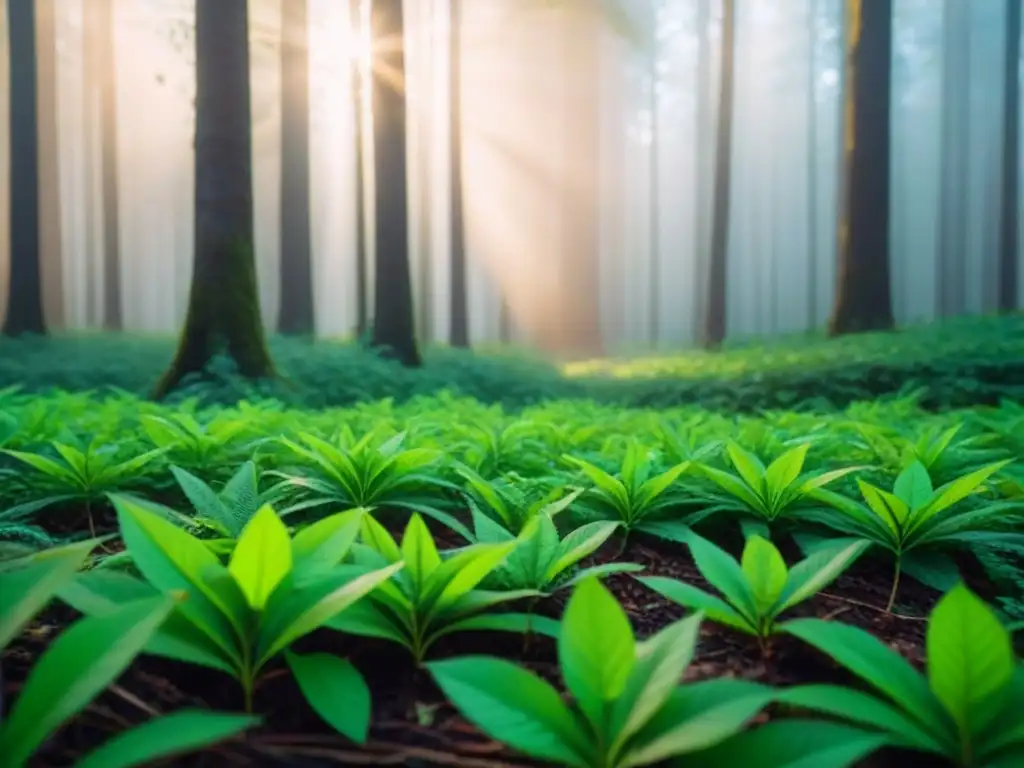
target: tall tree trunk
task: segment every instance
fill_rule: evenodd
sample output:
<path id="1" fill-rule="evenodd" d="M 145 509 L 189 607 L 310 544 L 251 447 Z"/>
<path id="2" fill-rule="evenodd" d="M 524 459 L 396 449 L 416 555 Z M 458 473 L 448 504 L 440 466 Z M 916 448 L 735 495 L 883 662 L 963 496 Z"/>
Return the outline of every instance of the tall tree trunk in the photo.
<path id="1" fill-rule="evenodd" d="M 280 304 L 278 326 L 281 333 L 295 335 L 306 335 L 314 333 L 314 307 L 310 213 L 310 163 L 309 130 L 310 126 L 308 20 L 308 0 L 281 0 L 282 33 L 281 50 L 281 108 L 282 112 L 281 149 Z"/>
<path id="2" fill-rule="evenodd" d="M 1019 162 L 1020 96 L 1019 67 L 1021 48 L 1021 0 L 1006 0 L 1006 57 L 1004 75 L 1004 101 L 1002 198 L 999 263 L 999 311 L 1004 312 L 1014 311 L 1018 307 L 1019 251 Z"/>
<path id="3" fill-rule="evenodd" d="M 735 43 L 736 15 L 735 0 L 725 0 L 723 7 L 720 78 L 719 89 L 714 191 L 710 253 L 709 258 L 707 311 L 705 316 L 702 342 L 705 347 L 711 349 L 719 347 L 726 337 L 728 240 L 731 198 L 731 180 L 735 62 Z"/>
<path id="4" fill-rule="evenodd" d="M 365 156 L 364 125 L 364 103 L 365 85 L 362 56 L 358 56 L 353 58 L 352 71 L 352 90 L 354 107 L 355 139 L 356 247 L 356 261 L 357 337 L 363 338 L 369 327 L 367 292 L 368 273 L 367 264 L 367 230 L 365 197 L 366 193 L 364 168 Z M 353 39 L 358 35 L 360 40 L 365 34 L 363 16 L 362 12 L 364 0 L 349 0 L 350 23 Z"/>
<path id="5" fill-rule="evenodd" d="M 416 344 L 411 272 L 409 254 L 408 194 L 406 137 L 407 133 L 404 52 L 404 17 L 402 0 L 372 0 L 371 24 L 374 46 L 373 84 L 372 88 L 374 141 L 376 271 L 375 288 L 375 309 L 371 344 L 384 354 L 410 367 L 421 366 L 421 358 Z"/>
<path id="6" fill-rule="evenodd" d="M 117 97 L 114 45 L 115 18 L 113 6 L 114 0 L 94 0 L 85 6 L 85 65 L 87 81 L 89 85 L 87 118 L 91 126 L 98 125 L 99 132 L 101 221 L 99 254 L 101 261 L 103 308 L 100 314 L 102 325 L 107 331 L 120 330 L 123 324 L 120 267 Z"/>
<path id="7" fill-rule="evenodd" d="M 837 290 L 829 331 L 831 335 L 889 329 L 894 326 L 889 269 L 890 137 L 892 38 L 892 0 L 845 0 L 846 74 L 845 108 L 843 210 L 841 222 Z"/>
<path id="8" fill-rule="evenodd" d="M 254 252 L 249 49 L 247 0 L 196 0 L 196 53 L 195 220 L 194 266 L 187 315 L 178 350 L 170 368 L 156 388 L 158 397 L 178 385 L 184 376 L 202 372 L 213 355 L 225 349 L 244 377 L 255 378 L 272 376 L 274 372 L 261 321 Z"/>
<path id="9" fill-rule="evenodd" d="M 40 160 L 38 126 L 38 76 L 36 46 L 36 0 L 7 0 L 10 67 L 9 71 L 10 93 L 9 133 L 10 149 L 10 268 L 9 293 L 2 335 L 13 337 L 29 333 L 46 333 L 43 308 L 40 230 Z"/>
<path id="10" fill-rule="evenodd" d="M 462 51 L 461 46 L 462 0 L 450 0 L 450 93 L 451 105 L 450 116 L 451 232 L 451 315 L 450 344 L 456 347 L 466 347 L 470 346 L 468 308 L 465 225 L 463 186 L 462 108 Z"/>

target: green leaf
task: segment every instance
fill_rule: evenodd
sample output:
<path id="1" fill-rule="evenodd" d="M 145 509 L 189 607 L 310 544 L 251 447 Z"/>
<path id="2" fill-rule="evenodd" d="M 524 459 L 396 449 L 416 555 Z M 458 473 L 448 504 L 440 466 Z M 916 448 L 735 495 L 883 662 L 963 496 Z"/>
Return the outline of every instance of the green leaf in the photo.
<path id="1" fill-rule="evenodd" d="M 797 480 L 803 468 L 810 445 L 809 443 L 804 443 L 789 450 L 770 463 L 765 472 L 765 481 L 768 492 L 776 501 L 785 490 Z"/>
<path id="2" fill-rule="evenodd" d="M 766 469 L 758 457 L 742 448 L 738 443 L 731 440 L 725 445 L 728 455 L 735 469 L 746 484 L 758 495 L 762 494 Z"/>
<path id="3" fill-rule="evenodd" d="M 1003 697 L 1015 671 L 1015 658 L 1010 635 L 1001 624 L 994 611 L 963 585 L 959 584 L 939 600 L 930 617 L 926 639 L 929 679 L 932 690 L 957 723 L 964 741 L 982 728 L 997 714 L 1003 703 Z"/>
<path id="4" fill-rule="evenodd" d="M 932 516 L 952 506 L 970 495 L 992 475 L 999 471 L 1009 464 L 1012 460 L 1005 460 L 981 468 L 948 483 L 936 490 L 934 495 L 927 507 L 928 517 Z"/>
<path id="5" fill-rule="evenodd" d="M 224 527 L 226 531 L 236 538 L 240 532 L 240 527 L 236 526 L 236 522 L 217 494 L 207 483 L 186 470 L 172 465 L 171 471 L 185 495 L 199 516 L 213 521 Z"/>
<path id="6" fill-rule="evenodd" d="M 471 591 L 500 564 L 501 564 L 522 540 L 518 539 L 503 544 L 473 545 L 445 561 L 433 571 L 427 587 L 427 599 L 435 599 L 427 618 L 432 618 L 453 606 L 459 600 Z"/>
<path id="7" fill-rule="evenodd" d="M 4 648 L 10 641 L 64 586 L 73 581 L 77 572 L 85 562 L 97 542 L 90 540 L 70 545 L 46 550 L 29 557 L 27 566 L 3 573 L 3 587 L 0 591 L 0 649 Z"/>
<path id="8" fill-rule="evenodd" d="M 814 595 L 831 583 L 841 574 L 872 544 L 868 541 L 859 541 L 851 542 L 841 540 L 833 545 L 819 549 L 813 554 L 793 567 L 790 572 L 784 592 L 776 613 L 782 612 Z"/>
<path id="9" fill-rule="evenodd" d="M 359 534 L 363 517 L 369 513 L 363 508 L 357 508 L 328 516 L 298 531 L 291 541 L 292 563 L 292 572 L 297 582 L 321 575 L 342 561 L 349 551 Z"/>
<path id="10" fill-rule="evenodd" d="M 359 744 L 364 744 L 368 734 L 371 711 L 371 696 L 365 680 L 356 668 L 347 660 L 325 653 L 302 655 L 286 652 L 286 659 L 306 700 L 322 719 L 347 738 Z"/>
<path id="11" fill-rule="evenodd" d="M 174 607 L 174 599 L 160 597 L 132 602 L 107 615 L 86 617 L 76 622 L 55 641 L 34 665 L 14 706 L 0 733 L 0 752 L 10 766 L 19 766 L 28 760 L 39 745 L 64 722 L 81 711 L 104 689 L 125 670 Z"/>
<path id="12" fill-rule="evenodd" d="M 198 710 L 181 710 L 153 720 L 117 735 L 76 763 L 75 768 L 131 768 L 151 765 L 155 762 L 199 750 L 230 739 L 260 723 L 260 717 Z"/>
<path id="13" fill-rule="evenodd" d="M 691 465 L 691 461 L 685 461 L 644 482 L 637 492 L 635 501 L 638 508 L 644 508 L 651 504 L 675 482 Z"/>
<path id="14" fill-rule="evenodd" d="M 567 534 L 560 544 L 557 559 L 549 565 L 543 575 L 544 584 L 549 582 L 564 571 L 577 563 L 594 552 L 620 527 L 620 523 L 607 521 L 598 521 L 581 526 Z"/>
<path id="15" fill-rule="evenodd" d="M 445 695 L 464 717 L 492 738 L 530 756 L 577 768 L 589 768 L 592 736 L 581 728 L 579 722 L 565 705 L 557 691 L 534 674 L 506 660 L 481 656 L 464 656 L 455 659 L 430 663 L 426 666 Z"/>
<path id="16" fill-rule="evenodd" d="M 787 585 L 788 569 L 779 551 L 770 541 L 755 535 L 747 539 L 743 552 L 741 566 L 749 589 L 753 597 L 758 617 L 768 614 Z"/>
<path id="17" fill-rule="evenodd" d="M 558 656 L 565 684 L 596 730 L 601 727 L 603 708 L 622 694 L 635 662 L 636 650 L 634 637 L 625 612 L 607 589 L 596 579 L 583 581 L 574 591 L 563 614 L 562 629 L 558 642 Z"/>
<path id="18" fill-rule="evenodd" d="M 406 572 L 413 581 L 415 594 L 421 594 L 429 576 L 441 565 L 441 559 L 434 541 L 428 528 L 419 514 L 412 514 L 407 524 L 402 538 L 401 551 L 406 566 Z"/>
<path id="19" fill-rule="evenodd" d="M 702 611 L 712 621 L 732 627 L 746 633 L 757 635 L 759 626 L 721 599 L 687 583 L 666 577 L 638 577 L 638 581 L 673 602 L 693 610 Z"/>
<path id="20" fill-rule="evenodd" d="M 384 556 L 389 562 L 394 563 L 402 561 L 402 553 L 392 536 L 370 513 L 362 517 L 360 535 L 363 542 Z"/>
<path id="21" fill-rule="evenodd" d="M 726 552 L 697 534 L 690 536 L 689 547 L 697 568 L 708 582 L 723 594 L 727 601 L 755 627 L 758 623 L 758 615 L 751 586 L 740 564 Z"/>
<path id="22" fill-rule="evenodd" d="M 894 487 L 894 494 L 907 505 L 912 512 L 924 507 L 930 500 L 933 494 L 932 484 L 928 471 L 920 461 L 914 461 L 903 470 L 897 478 Z"/>
<path id="23" fill-rule="evenodd" d="M 908 519 L 910 510 L 906 503 L 893 494 L 878 488 L 858 478 L 857 482 L 863 496 L 871 509 L 889 528 L 898 537 L 902 537 L 904 532 L 904 525 Z"/>
<path id="24" fill-rule="evenodd" d="M 885 737 L 841 724 L 816 720 L 779 720 L 737 735 L 707 750 L 694 754 L 692 758 L 693 764 L 706 768 L 735 768 L 739 766 L 756 766 L 761 768 L 852 768 L 869 755 L 885 745 Z"/>
<path id="25" fill-rule="evenodd" d="M 287 528 L 270 505 L 264 505 L 245 527 L 232 554 L 228 569 L 243 592 L 251 608 L 261 612 L 274 590 L 290 571 L 292 566 L 292 544 Z"/>

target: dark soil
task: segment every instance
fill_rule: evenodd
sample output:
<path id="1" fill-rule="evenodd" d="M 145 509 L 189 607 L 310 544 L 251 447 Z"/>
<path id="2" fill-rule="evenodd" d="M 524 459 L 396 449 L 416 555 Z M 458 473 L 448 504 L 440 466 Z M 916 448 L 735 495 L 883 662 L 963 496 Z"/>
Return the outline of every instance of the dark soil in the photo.
<path id="1" fill-rule="evenodd" d="M 426 672 L 416 668 L 403 648 L 380 641 L 363 640 L 324 630 L 300 642 L 297 651 L 326 650 L 352 659 L 366 677 L 373 694 L 373 716 L 370 742 L 358 748 L 337 735 L 312 712 L 283 666 L 270 668 L 256 692 L 254 710 L 264 717 L 264 725 L 240 740 L 167 763 L 178 766 L 293 766 L 302 767 L 347 765 L 459 766 L 487 768 L 536 765 L 511 754 L 478 732 L 448 706 Z M 33 766 L 66 766 L 119 731 L 184 706 L 239 711 L 243 705 L 240 689 L 232 679 L 215 672 L 148 656 L 138 659 L 119 681 L 54 738 L 33 762 Z M 810 616 L 839 620 L 867 629 L 920 667 L 923 660 L 925 620 L 937 595 L 907 579 L 901 587 L 896 614 L 884 612 L 890 586 L 888 574 L 869 563 L 852 569 L 822 594 L 793 610 L 787 617 Z M 685 678 L 737 677 L 778 685 L 819 682 L 855 685 L 856 681 L 823 655 L 783 635 L 763 654 L 753 639 L 705 621 L 697 654 Z M 433 649 L 432 658 L 477 653 L 513 658 L 555 684 L 560 682 L 554 644 L 550 639 L 495 633 L 471 633 L 445 639 Z M 4 654 L 3 667 L 7 708 L 32 664 L 51 639 L 74 618 L 74 612 L 57 603 Z M 665 600 L 627 575 L 615 575 L 605 581 L 629 615 L 638 637 L 646 637 L 684 614 L 683 609 Z M 635 541 L 620 558 L 645 565 L 647 574 L 667 576 L 709 588 L 681 548 L 656 546 Z M 536 606 L 538 612 L 559 616 L 568 595 L 563 592 Z M 907 755 L 873 756 L 871 768 L 905 763 Z M 594 559 L 606 560 L 615 547 Z"/>

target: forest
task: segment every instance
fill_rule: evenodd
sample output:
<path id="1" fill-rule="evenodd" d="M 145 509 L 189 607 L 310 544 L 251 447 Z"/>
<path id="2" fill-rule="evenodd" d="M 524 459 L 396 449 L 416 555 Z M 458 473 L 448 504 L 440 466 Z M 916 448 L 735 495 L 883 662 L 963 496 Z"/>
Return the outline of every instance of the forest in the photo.
<path id="1" fill-rule="evenodd" d="M 325 766 L 888 768 L 903 765 L 1011 768 L 1024 765 L 1024 283 L 1021 265 L 1021 0 L 5 0 L 0 15 L 0 724 L 0 767 Z"/>

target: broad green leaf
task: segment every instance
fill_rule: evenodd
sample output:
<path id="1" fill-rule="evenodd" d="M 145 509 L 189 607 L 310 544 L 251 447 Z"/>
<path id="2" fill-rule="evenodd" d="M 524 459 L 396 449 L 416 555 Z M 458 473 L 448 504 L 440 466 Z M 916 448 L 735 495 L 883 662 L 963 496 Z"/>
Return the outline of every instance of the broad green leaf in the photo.
<path id="1" fill-rule="evenodd" d="M 624 484 L 618 479 L 610 475 L 599 468 L 583 460 L 570 456 L 564 456 L 565 460 L 580 468 L 591 482 L 613 502 L 620 513 L 624 514 L 632 511 L 632 503 L 628 492 Z"/>
<path id="2" fill-rule="evenodd" d="M 558 658 L 566 686 L 576 699 L 578 705 L 595 727 L 600 727 L 604 707 L 622 694 L 635 663 L 636 649 L 633 633 L 625 613 L 610 592 L 596 579 L 583 581 L 574 591 L 565 609 L 558 644 Z"/>
<path id="3" fill-rule="evenodd" d="M 362 675 L 349 661 L 329 654 L 321 653 L 302 655 L 286 652 L 287 662 L 306 700 L 322 719 L 347 738 L 359 744 L 365 743 L 368 734 L 371 711 L 371 700 L 370 691 Z"/>
<path id="4" fill-rule="evenodd" d="M 767 614 L 776 603 L 786 586 L 788 574 L 787 566 L 777 548 L 768 540 L 759 536 L 752 536 L 746 540 L 742 556 L 741 567 L 754 601 L 758 617 Z"/>
<path id="5" fill-rule="evenodd" d="M 703 613 L 714 622 L 726 625 L 750 634 L 758 634 L 758 625 L 739 612 L 721 599 L 687 583 L 666 577 L 638 577 L 638 581 L 675 603 Z"/>
<path id="6" fill-rule="evenodd" d="M 3 587 L 0 591 L 0 649 L 4 648 L 11 639 L 65 586 L 74 580 L 75 575 L 85 562 L 97 542 L 91 540 L 43 551 L 32 556 L 25 567 L 3 573 Z"/>
<path id="7" fill-rule="evenodd" d="M 237 537 L 241 530 L 232 516 L 218 495 L 207 483 L 186 470 L 172 465 L 171 471 L 182 491 L 200 516 L 214 521 L 225 528 L 232 536 Z"/>
<path id="8" fill-rule="evenodd" d="M 997 714 L 1015 670 L 1015 656 L 1009 634 L 1001 624 L 995 612 L 960 583 L 939 600 L 930 617 L 926 639 L 929 679 L 932 690 L 959 726 L 962 739 L 967 740 Z"/>
<path id="9" fill-rule="evenodd" d="M 701 466 L 701 472 L 725 491 L 743 503 L 752 510 L 765 515 L 769 514 L 757 491 L 750 488 L 739 479 L 724 471 L 708 466 Z"/>
<path id="10" fill-rule="evenodd" d="M 463 716 L 491 737 L 525 754 L 562 765 L 578 768 L 590 768 L 591 735 L 583 730 L 556 690 L 534 674 L 503 659 L 478 656 L 465 656 L 455 659 L 430 663 L 426 666 L 445 695 Z"/>
<path id="11" fill-rule="evenodd" d="M 753 625 L 757 625 L 758 613 L 754 600 L 754 596 L 741 565 L 726 552 L 697 534 L 693 534 L 688 544 L 697 568 L 708 582 L 723 594 L 727 601 Z"/>
<path id="12" fill-rule="evenodd" d="M 864 469 L 864 467 L 846 467 L 825 472 L 805 479 L 798 488 L 802 496 L 811 493 L 811 491 L 820 489 L 836 480 L 854 472 Z"/>
<path id="13" fill-rule="evenodd" d="M 542 635 L 556 640 L 561 634 L 561 623 L 551 618 L 534 614 L 516 613 L 494 613 L 481 614 L 458 620 L 444 627 L 433 636 L 434 641 L 441 636 L 468 631 L 494 631 Z"/>
<path id="14" fill-rule="evenodd" d="M 520 538 L 511 542 L 489 545 L 474 545 L 461 553 L 445 561 L 433 571 L 427 586 L 427 592 L 430 597 L 436 596 L 428 614 L 431 618 L 448 609 L 472 590 L 501 563 L 506 559 L 519 543 Z"/>
<path id="15" fill-rule="evenodd" d="M 595 551 L 620 527 L 621 523 L 606 521 L 597 521 L 580 527 L 567 534 L 560 544 L 557 559 L 548 566 L 543 578 L 545 583 L 550 581 L 558 575 Z"/>
<path id="16" fill-rule="evenodd" d="M 730 440 L 726 446 L 728 455 L 734 467 L 742 479 L 756 494 L 761 495 L 764 490 L 764 478 L 766 469 L 758 457 L 742 448 L 738 443 Z"/>
<path id="17" fill-rule="evenodd" d="M 981 468 L 948 483 L 936 490 L 932 499 L 927 507 L 929 517 L 954 505 L 971 494 L 991 476 L 1012 462 L 1010 460 L 1005 460 Z"/>
<path id="18" fill-rule="evenodd" d="M 852 542 L 841 541 L 831 546 L 820 549 L 793 567 L 790 571 L 786 586 L 776 613 L 780 613 L 816 594 L 830 584 L 841 574 L 872 544 L 868 541 L 858 541 Z"/>
<path id="19" fill-rule="evenodd" d="M 357 508 L 328 516 L 298 531 L 291 540 L 291 546 L 293 566 L 292 571 L 297 581 L 320 575 L 343 560 L 359 534 L 362 520 L 368 513 L 364 508 Z"/>
<path id="20" fill-rule="evenodd" d="M 270 595 L 292 568 L 292 544 L 287 528 L 270 505 L 264 505 L 245 527 L 232 554 L 228 569 L 243 592 L 251 608 L 257 611 L 263 610 Z"/>
<path id="21" fill-rule="evenodd" d="M 809 443 L 804 443 L 793 448 L 781 455 L 769 464 L 765 472 L 765 481 L 768 493 L 772 495 L 773 499 L 778 499 L 782 492 L 795 482 L 802 471 L 810 445 Z"/>
<path id="22" fill-rule="evenodd" d="M 258 717 L 201 710 L 180 710 L 173 713 L 159 717 L 115 736 L 75 764 L 75 768 L 132 768 L 151 765 L 155 762 L 199 750 L 230 739 L 261 723 Z"/>
<path id="23" fill-rule="evenodd" d="M 378 606 L 372 598 L 366 597 L 357 601 L 326 621 L 324 626 L 339 631 L 363 637 L 382 639 L 408 646 L 401 623 L 392 619 L 392 613 Z"/>
<path id="24" fill-rule="evenodd" d="M 739 734 L 705 751 L 692 755 L 693 764 L 706 768 L 736 768 L 740 766 L 755 766 L 761 768 L 851 768 L 886 744 L 886 737 L 838 723 L 815 720 L 779 720 Z"/>
<path id="25" fill-rule="evenodd" d="M 914 461 L 903 470 L 897 478 L 894 487 L 894 494 L 907 505 L 912 512 L 922 508 L 929 502 L 933 494 L 932 484 L 928 471 L 920 461 Z"/>
<path id="26" fill-rule="evenodd" d="M 910 511 L 906 503 L 894 495 L 876 487 L 858 478 L 857 482 L 863 496 L 871 509 L 898 537 L 902 536 Z"/>
<path id="27" fill-rule="evenodd" d="M 105 616 L 90 616 L 79 620 L 58 637 L 32 668 L 12 711 L 0 731 L 0 752 L 10 766 L 19 766 L 26 762 L 38 746 L 63 723 L 81 711 L 103 690 L 126 669 L 174 607 L 174 599 L 160 596 L 131 603 Z"/>
<path id="28" fill-rule="evenodd" d="M 402 540 L 401 547 L 402 556 L 406 566 L 406 572 L 414 583 L 415 594 L 420 595 L 429 577 L 438 567 L 441 563 L 441 558 L 430 532 L 420 515 L 414 513 L 407 523 Z"/>
<path id="29" fill-rule="evenodd" d="M 372 515 L 368 514 L 362 518 L 360 535 L 363 542 L 381 554 L 391 563 L 396 563 L 402 561 L 402 554 L 400 548 L 391 535 Z"/>
<path id="30" fill-rule="evenodd" d="M 644 482 L 637 492 L 636 501 L 638 507 L 643 508 L 651 504 L 675 482 L 690 467 L 691 462 L 685 461 Z"/>

